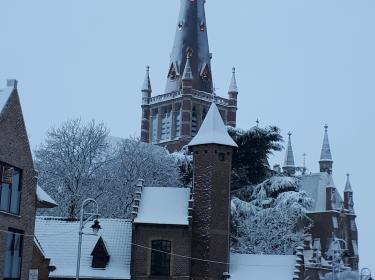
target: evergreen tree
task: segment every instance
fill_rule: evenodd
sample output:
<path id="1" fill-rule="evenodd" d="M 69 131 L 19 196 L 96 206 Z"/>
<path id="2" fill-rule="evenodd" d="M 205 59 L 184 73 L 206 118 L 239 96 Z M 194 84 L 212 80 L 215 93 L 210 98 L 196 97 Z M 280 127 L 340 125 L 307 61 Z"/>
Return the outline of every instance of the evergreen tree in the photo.
<path id="1" fill-rule="evenodd" d="M 236 129 L 230 129 L 229 132 L 232 137 L 237 144 L 239 148 L 234 152 L 233 159 L 232 184 L 232 190 L 237 190 L 247 186 L 257 184 L 265 180 L 271 173 L 268 161 L 268 158 L 273 152 L 282 150 L 283 146 L 281 144 L 283 141 L 279 128 L 275 126 L 269 126 L 271 127 L 263 128 L 255 127 L 247 131 L 243 131 Z"/>

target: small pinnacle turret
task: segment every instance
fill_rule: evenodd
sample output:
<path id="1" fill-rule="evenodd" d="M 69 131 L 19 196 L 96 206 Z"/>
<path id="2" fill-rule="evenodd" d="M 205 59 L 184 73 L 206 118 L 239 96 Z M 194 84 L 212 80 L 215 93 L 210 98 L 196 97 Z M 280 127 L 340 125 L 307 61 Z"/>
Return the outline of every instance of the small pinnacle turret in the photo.
<path id="1" fill-rule="evenodd" d="M 328 135 L 328 125 L 325 125 L 325 131 L 321 153 L 319 164 L 320 166 L 320 172 L 326 172 L 331 174 L 332 172 L 333 162 L 331 152 Z"/>
<path id="2" fill-rule="evenodd" d="M 144 81 L 142 87 L 141 91 L 144 92 L 146 92 L 150 94 L 151 96 L 152 90 L 151 83 L 149 74 L 150 68 L 149 66 L 146 66 L 146 73 Z"/>
<path id="3" fill-rule="evenodd" d="M 228 91 L 228 93 L 238 93 L 238 89 L 236 79 L 236 69 L 234 66 L 232 69 L 232 76 L 230 84 Z"/>
<path id="4" fill-rule="evenodd" d="M 352 189 L 350 179 L 350 175 L 348 172 L 347 177 L 344 193 L 345 192 L 352 192 Z"/>
<path id="5" fill-rule="evenodd" d="M 295 167 L 294 156 L 291 141 L 291 137 L 292 133 L 290 131 L 288 134 L 288 143 L 285 158 L 283 169 L 285 173 L 291 175 L 295 174 Z"/>

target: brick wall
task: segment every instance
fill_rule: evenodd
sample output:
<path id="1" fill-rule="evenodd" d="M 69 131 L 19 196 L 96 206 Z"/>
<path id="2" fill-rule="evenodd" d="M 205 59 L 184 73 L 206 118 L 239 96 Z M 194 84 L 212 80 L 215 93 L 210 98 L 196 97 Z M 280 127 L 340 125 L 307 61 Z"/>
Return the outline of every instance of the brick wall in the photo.
<path id="1" fill-rule="evenodd" d="M 0 116 L 0 131 L 1 135 L 0 142 L 0 161 L 4 162 L 11 165 L 22 169 L 21 180 L 20 216 L 11 215 L 6 213 L 0 212 L 0 230 L 6 231 L 9 227 L 24 231 L 26 235 L 23 241 L 22 262 L 21 279 L 28 280 L 28 275 L 31 264 L 33 249 L 33 238 L 36 206 L 36 185 L 37 181 L 34 169 L 28 140 L 25 125 L 19 100 L 18 93 L 15 91 L 11 96 L 8 105 Z M 0 231 L 0 279 L 3 279 L 5 234 Z"/>
<path id="2" fill-rule="evenodd" d="M 188 226 L 155 225 L 135 224 L 133 227 L 133 243 L 149 248 L 151 248 L 151 244 L 152 240 L 168 240 L 172 242 L 172 254 L 187 256 L 190 256 L 191 233 Z M 151 258 L 151 250 L 133 245 L 132 248 L 132 260 L 131 269 L 132 279 L 154 279 L 150 276 Z M 167 279 L 181 279 L 190 277 L 190 261 L 191 260 L 173 255 L 171 257 L 171 276 Z"/>

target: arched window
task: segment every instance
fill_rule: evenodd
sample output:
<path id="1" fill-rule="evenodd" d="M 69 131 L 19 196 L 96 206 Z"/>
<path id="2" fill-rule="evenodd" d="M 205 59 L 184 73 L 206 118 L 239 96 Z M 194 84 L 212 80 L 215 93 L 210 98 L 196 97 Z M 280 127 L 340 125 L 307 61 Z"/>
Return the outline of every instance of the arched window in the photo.
<path id="1" fill-rule="evenodd" d="M 154 276 L 170 276 L 170 266 L 171 254 L 170 256 L 171 250 L 171 241 L 163 240 L 153 240 L 151 246 L 152 244 L 151 259 L 151 275 Z"/>

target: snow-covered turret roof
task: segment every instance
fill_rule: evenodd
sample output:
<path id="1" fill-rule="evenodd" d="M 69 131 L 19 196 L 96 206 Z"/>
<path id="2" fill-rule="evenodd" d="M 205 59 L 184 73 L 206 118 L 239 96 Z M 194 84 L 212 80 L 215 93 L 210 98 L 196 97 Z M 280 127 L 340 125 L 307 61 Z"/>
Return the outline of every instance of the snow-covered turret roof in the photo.
<path id="1" fill-rule="evenodd" d="M 189 223 L 188 217 L 189 209 L 188 211 L 190 195 L 190 189 L 186 188 L 166 187 L 145 187 L 142 188 L 140 204 L 137 216 L 134 220 L 134 223 L 139 224 L 153 224 L 176 225 L 188 225 Z"/>
<path id="2" fill-rule="evenodd" d="M 199 145 L 216 144 L 234 147 L 238 147 L 237 145 L 231 137 L 228 132 L 228 130 L 223 121 L 219 111 L 215 103 L 212 103 L 208 112 L 197 134 L 188 145 L 190 147 Z"/>
<path id="3" fill-rule="evenodd" d="M 347 174 L 347 178 L 344 192 L 352 192 L 352 189 L 350 179 L 350 174 Z"/>
<path id="4" fill-rule="evenodd" d="M 146 68 L 146 73 L 144 81 L 142 87 L 141 91 L 144 92 L 144 91 L 147 92 L 152 92 L 152 90 L 150 78 L 149 74 L 150 68 L 148 65 Z"/>
<path id="5" fill-rule="evenodd" d="M 288 143 L 285 157 L 284 166 L 285 167 L 295 167 L 294 156 L 291 141 L 291 137 L 292 133 L 290 131 L 288 134 Z"/>
<path id="6" fill-rule="evenodd" d="M 328 125 L 325 125 L 325 131 L 322 148 L 321 152 L 320 161 L 331 162 L 333 161 L 329 142 L 328 133 Z"/>
<path id="7" fill-rule="evenodd" d="M 13 92 L 17 87 L 17 80 L 8 80 L 7 83 L 7 87 L 4 89 L 0 89 L 0 114 L 2 113 L 7 104 L 10 97 Z"/>
<path id="8" fill-rule="evenodd" d="M 132 224 L 130 220 L 120 219 L 99 219 L 101 228 L 97 236 L 93 235 L 85 235 L 82 241 L 82 252 L 80 272 L 81 279 L 87 278 L 92 279 L 130 279 L 131 250 L 132 234 Z M 60 278 L 71 279 L 75 278 L 76 270 L 76 258 L 77 250 L 79 221 L 68 221 L 62 218 L 54 217 L 44 217 L 38 216 L 35 222 L 35 234 L 43 250 L 46 257 L 51 259 L 51 265 L 56 267 L 55 271 L 51 271 L 49 276 L 52 278 Z M 101 236 L 105 242 L 108 253 L 110 257 L 109 263 L 105 269 L 96 269 L 92 268 L 92 258 L 91 253 Z M 84 232 L 90 233 L 90 223 L 85 226 Z"/>
<path id="9" fill-rule="evenodd" d="M 236 79 L 236 70 L 234 66 L 232 69 L 232 76 L 230 84 L 228 91 L 228 92 L 233 93 L 238 93 L 238 89 Z"/>

